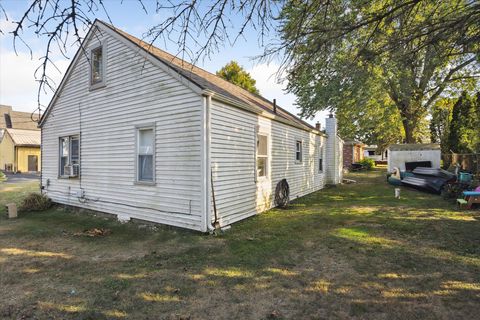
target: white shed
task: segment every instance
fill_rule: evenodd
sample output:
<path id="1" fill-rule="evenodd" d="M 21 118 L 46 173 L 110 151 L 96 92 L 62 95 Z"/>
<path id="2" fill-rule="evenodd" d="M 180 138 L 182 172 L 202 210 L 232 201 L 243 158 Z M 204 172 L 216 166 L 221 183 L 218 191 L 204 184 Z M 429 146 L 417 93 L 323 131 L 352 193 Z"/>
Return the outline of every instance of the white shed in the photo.
<path id="1" fill-rule="evenodd" d="M 326 183 L 339 183 L 341 179 L 341 142 L 336 133 L 336 118 L 327 118 L 326 133 L 322 132 L 259 95 L 255 95 L 216 76 L 175 57 L 97 19 L 88 33 L 83 44 L 85 50 L 77 53 L 40 122 L 42 130 L 42 191 L 56 202 L 114 214 L 121 220 L 139 219 L 202 231 L 209 231 L 216 220 L 222 227 L 273 207 L 275 189 L 279 180 L 286 179 L 290 186 L 290 200 L 323 188 Z"/>
<path id="2" fill-rule="evenodd" d="M 429 166 L 433 168 L 440 168 L 441 162 L 441 150 L 439 144 L 396 144 L 388 146 L 388 171 L 391 172 L 396 167 L 403 171 L 407 170 L 410 165 L 414 166 L 418 165 L 423 166 Z"/>

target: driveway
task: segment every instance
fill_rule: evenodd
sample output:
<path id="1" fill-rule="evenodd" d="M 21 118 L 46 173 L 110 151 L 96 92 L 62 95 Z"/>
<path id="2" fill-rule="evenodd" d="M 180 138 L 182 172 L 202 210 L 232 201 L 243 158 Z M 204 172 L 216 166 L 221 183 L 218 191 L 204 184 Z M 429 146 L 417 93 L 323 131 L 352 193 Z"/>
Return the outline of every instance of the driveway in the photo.
<path id="1" fill-rule="evenodd" d="M 15 183 L 32 181 L 36 180 L 40 181 L 40 174 L 22 173 L 18 173 L 16 174 L 5 172 L 6 177 L 9 178 L 3 183 Z"/>

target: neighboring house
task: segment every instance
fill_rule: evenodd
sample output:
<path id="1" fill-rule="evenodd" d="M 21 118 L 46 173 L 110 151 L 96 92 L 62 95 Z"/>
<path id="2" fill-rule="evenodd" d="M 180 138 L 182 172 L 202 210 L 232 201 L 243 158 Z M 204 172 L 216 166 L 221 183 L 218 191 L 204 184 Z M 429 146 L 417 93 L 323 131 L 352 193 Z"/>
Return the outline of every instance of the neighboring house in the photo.
<path id="1" fill-rule="evenodd" d="M 278 182 L 286 178 L 290 187 L 290 200 L 323 188 L 326 183 L 335 184 L 341 182 L 342 140 L 337 137 L 337 125 L 335 117 L 327 118 L 325 134 L 262 97 L 251 93 L 204 70 L 189 64 L 128 34 L 97 20 L 89 31 L 83 44 L 84 49 L 76 54 L 40 123 L 42 130 L 42 191 L 56 202 L 114 214 L 121 220 L 139 219 L 202 231 L 212 230 L 213 221 L 225 226 L 273 207 L 275 191 Z"/>
<path id="2" fill-rule="evenodd" d="M 0 139 L 1 139 L 6 128 L 22 129 L 31 130 L 40 130 L 38 127 L 38 121 L 32 121 L 32 114 L 28 112 L 24 112 L 14 111 L 13 110 L 12 106 L 4 105 L 0 105 Z M 37 117 L 34 117 L 34 120 L 38 120 Z"/>
<path id="3" fill-rule="evenodd" d="M 388 171 L 392 172 L 395 167 L 400 169 L 402 171 L 410 171 L 419 166 L 425 167 L 440 168 L 441 164 L 441 149 L 439 144 L 393 144 L 388 147 Z"/>
<path id="4" fill-rule="evenodd" d="M 347 169 L 351 167 L 353 163 L 357 163 L 363 159 L 364 158 L 364 154 L 363 147 L 364 149 L 364 144 L 358 141 L 352 140 L 347 140 L 344 142 L 343 151 L 343 166 L 346 170 Z"/>
<path id="5" fill-rule="evenodd" d="M 40 147 L 41 141 L 41 132 L 38 130 L 28 130 L 7 128 L 4 131 L 3 137 L 0 141 L 0 169 L 5 171 L 14 172 L 38 172 L 41 167 Z"/>
<path id="6" fill-rule="evenodd" d="M 389 151 L 385 150 L 382 152 L 378 151 L 378 146 L 376 145 L 368 145 L 364 146 L 364 157 L 372 159 L 378 162 L 386 161 L 388 157 L 388 152 Z"/>

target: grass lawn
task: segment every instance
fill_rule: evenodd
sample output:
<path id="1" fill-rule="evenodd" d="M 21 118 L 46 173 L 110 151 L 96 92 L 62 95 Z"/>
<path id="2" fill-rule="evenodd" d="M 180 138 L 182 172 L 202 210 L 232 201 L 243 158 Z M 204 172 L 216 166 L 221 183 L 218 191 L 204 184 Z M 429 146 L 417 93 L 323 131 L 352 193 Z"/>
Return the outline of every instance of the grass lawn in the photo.
<path id="1" fill-rule="evenodd" d="M 346 319 L 472 319 L 478 317 L 480 302 L 480 211 L 457 211 L 454 205 L 443 201 L 440 197 L 402 189 L 402 200 L 394 199 L 393 187 L 387 185 L 382 170 L 349 175 L 359 183 L 326 189 L 298 200 L 287 210 L 273 210 L 234 225 L 227 233 L 216 237 L 165 227 L 154 230 L 133 224 L 121 224 L 105 218 L 67 212 L 59 208 L 40 213 L 26 213 L 16 220 L 5 220 L 4 203 L 22 198 L 21 190 L 34 189 L 35 185 L 0 184 L 0 318 L 113 319 Z M 113 233 L 103 237 L 87 237 L 74 234 L 91 227 L 109 228 Z"/>

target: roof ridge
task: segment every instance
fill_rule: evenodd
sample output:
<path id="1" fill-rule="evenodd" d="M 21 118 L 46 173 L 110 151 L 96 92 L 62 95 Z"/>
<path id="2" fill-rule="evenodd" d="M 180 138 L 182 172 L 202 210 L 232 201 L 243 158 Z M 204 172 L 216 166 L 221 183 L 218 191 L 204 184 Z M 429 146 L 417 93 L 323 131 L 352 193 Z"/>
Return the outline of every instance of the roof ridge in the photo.
<path id="1" fill-rule="evenodd" d="M 232 91 L 237 90 L 241 91 L 236 95 L 230 92 L 235 98 L 246 103 L 243 98 L 237 95 L 243 95 L 250 102 L 273 114 L 305 126 L 310 129 L 314 129 L 314 127 L 299 117 L 293 114 L 280 106 L 276 105 L 277 112 L 273 112 L 273 102 L 259 94 L 253 93 L 235 84 L 230 82 L 211 72 L 195 65 L 170 53 L 140 39 L 114 26 L 97 18 L 94 22 L 98 22 L 124 37 L 152 55 L 168 64 L 170 68 L 182 70 L 175 70 L 178 72 L 182 71 L 188 73 L 183 75 L 202 89 L 210 89 L 198 83 L 192 76 L 196 76 L 208 82 L 212 85 L 228 91 L 225 87 L 231 89 Z M 213 83 L 220 80 L 220 84 Z M 208 77 L 215 78 L 209 80 Z M 264 105 L 268 103 L 268 107 Z"/>

